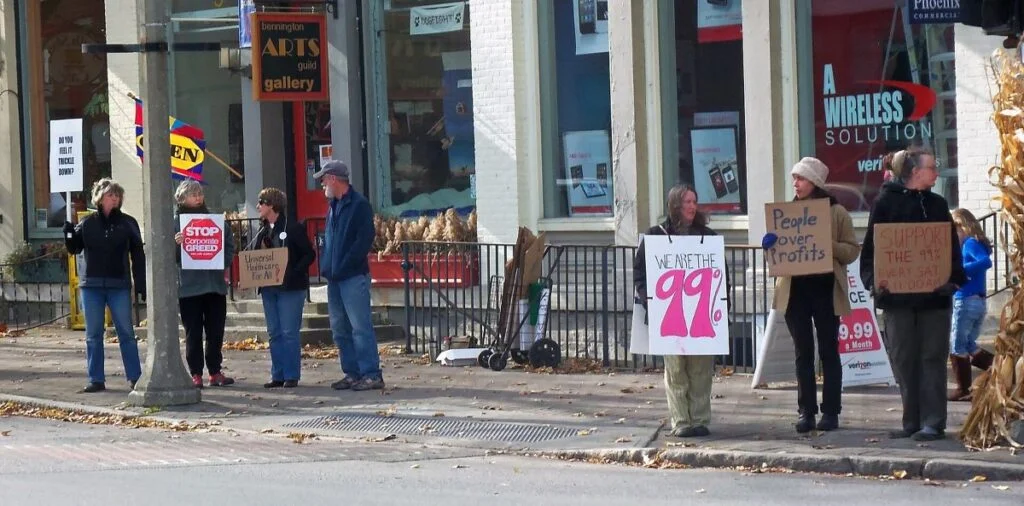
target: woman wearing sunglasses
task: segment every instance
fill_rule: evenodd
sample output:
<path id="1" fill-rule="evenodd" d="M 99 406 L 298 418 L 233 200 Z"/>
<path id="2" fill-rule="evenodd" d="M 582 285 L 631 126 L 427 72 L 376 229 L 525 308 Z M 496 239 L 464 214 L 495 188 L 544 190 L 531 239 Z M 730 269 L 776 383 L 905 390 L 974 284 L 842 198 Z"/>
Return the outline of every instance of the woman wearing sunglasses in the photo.
<path id="1" fill-rule="evenodd" d="M 300 329 L 303 310 L 309 285 L 308 270 L 316 255 L 302 223 L 291 220 L 285 215 L 286 195 L 277 188 L 265 188 L 259 194 L 257 207 L 262 226 L 253 242 L 256 249 L 287 248 L 288 259 L 282 285 L 260 288 L 270 342 L 271 368 L 271 380 L 264 384 L 265 388 L 296 387 L 300 378 L 301 358 Z"/>

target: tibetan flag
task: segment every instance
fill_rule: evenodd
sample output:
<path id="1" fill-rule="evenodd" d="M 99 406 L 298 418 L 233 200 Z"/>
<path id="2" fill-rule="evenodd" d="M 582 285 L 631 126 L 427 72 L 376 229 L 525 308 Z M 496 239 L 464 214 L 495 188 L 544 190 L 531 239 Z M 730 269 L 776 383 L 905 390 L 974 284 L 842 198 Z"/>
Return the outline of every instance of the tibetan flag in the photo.
<path id="1" fill-rule="evenodd" d="M 169 117 L 171 157 L 170 161 L 172 177 L 176 179 L 193 179 L 203 183 L 202 172 L 203 164 L 205 157 L 205 145 L 204 134 L 202 130 L 179 120 L 173 117 Z M 143 109 L 141 100 L 135 99 L 135 121 L 137 154 L 141 160 L 144 154 L 143 143 Z"/>

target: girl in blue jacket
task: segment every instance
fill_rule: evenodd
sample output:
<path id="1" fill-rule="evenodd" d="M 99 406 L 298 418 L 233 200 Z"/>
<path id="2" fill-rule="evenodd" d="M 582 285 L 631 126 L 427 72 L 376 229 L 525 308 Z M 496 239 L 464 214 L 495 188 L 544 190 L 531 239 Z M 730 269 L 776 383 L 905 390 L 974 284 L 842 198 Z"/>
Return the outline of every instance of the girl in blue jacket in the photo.
<path id="1" fill-rule="evenodd" d="M 993 357 L 991 353 L 978 347 L 977 341 L 986 315 L 985 295 L 987 270 L 992 267 L 992 246 L 975 216 L 967 209 L 956 209 L 952 214 L 961 246 L 963 267 L 969 280 L 955 294 L 951 330 L 951 352 L 950 357 L 957 387 L 949 394 L 948 399 L 952 401 L 963 401 L 970 400 L 970 389 L 972 377 L 971 365 L 986 369 L 991 365 Z"/>

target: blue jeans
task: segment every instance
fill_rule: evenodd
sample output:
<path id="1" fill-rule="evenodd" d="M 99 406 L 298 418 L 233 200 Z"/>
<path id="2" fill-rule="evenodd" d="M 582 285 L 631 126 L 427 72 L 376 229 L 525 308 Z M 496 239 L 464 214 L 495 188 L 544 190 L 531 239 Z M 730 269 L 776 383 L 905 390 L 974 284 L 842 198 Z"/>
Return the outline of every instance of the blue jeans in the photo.
<path id="1" fill-rule="evenodd" d="M 977 340 L 980 334 L 987 309 L 985 299 L 979 296 L 973 296 L 964 298 L 956 298 L 953 305 L 951 335 L 951 354 L 964 356 L 976 353 L 978 349 Z"/>
<path id="2" fill-rule="evenodd" d="M 141 365 L 137 342 L 131 318 L 131 302 L 129 289 L 91 288 L 81 288 L 80 291 L 86 324 L 86 354 L 89 382 L 105 383 L 104 364 L 105 309 L 109 307 L 117 335 L 126 377 L 131 382 L 137 381 L 141 375 Z"/>
<path id="3" fill-rule="evenodd" d="M 328 283 L 328 301 L 330 322 L 333 338 L 339 349 L 341 366 L 345 375 L 355 380 L 366 378 L 378 379 L 382 378 L 378 348 L 373 326 L 370 296 L 370 276 L 360 275 L 341 281 L 332 281 Z"/>
<path id="4" fill-rule="evenodd" d="M 268 333 L 270 337 L 269 345 L 271 358 L 271 380 L 276 381 L 299 380 L 301 364 L 300 328 L 306 296 L 306 290 L 283 290 L 277 287 L 261 288 L 261 294 L 263 302 Z"/>

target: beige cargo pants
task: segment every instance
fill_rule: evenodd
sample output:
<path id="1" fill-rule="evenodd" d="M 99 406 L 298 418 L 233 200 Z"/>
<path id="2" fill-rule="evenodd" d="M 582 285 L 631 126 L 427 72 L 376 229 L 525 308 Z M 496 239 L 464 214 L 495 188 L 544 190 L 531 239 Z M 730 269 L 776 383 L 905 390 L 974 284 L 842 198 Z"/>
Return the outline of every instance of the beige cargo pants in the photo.
<path id="1" fill-rule="evenodd" d="M 672 429 L 696 426 L 706 426 L 710 423 L 711 405 L 711 390 L 714 373 L 714 356 L 663 356 L 665 367 L 665 384 L 668 404 L 671 417 Z"/>

